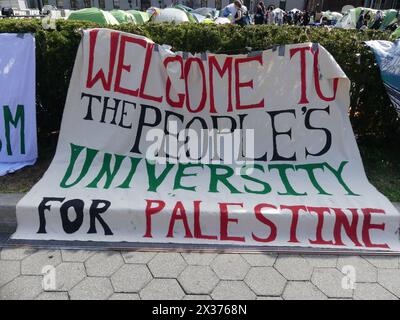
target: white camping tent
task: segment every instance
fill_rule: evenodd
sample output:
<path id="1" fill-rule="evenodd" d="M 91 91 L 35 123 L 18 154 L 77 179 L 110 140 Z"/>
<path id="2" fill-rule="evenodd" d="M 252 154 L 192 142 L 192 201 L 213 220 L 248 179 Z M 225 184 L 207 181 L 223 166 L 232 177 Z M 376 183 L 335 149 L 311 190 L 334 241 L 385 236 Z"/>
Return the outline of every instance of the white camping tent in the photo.
<path id="1" fill-rule="evenodd" d="M 223 17 L 219 17 L 214 21 L 216 25 L 217 24 L 227 24 L 231 23 L 231 20 L 229 18 Z"/>
<path id="2" fill-rule="evenodd" d="M 274 14 L 278 14 L 280 12 L 285 12 L 285 11 L 279 8 L 275 8 L 272 12 Z"/>
<path id="3" fill-rule="evenodd" d="M 165 22 L 174 22 L 176 23 L 189 22 L 189 19 L 186 13 L 182 10 L 174 8 L 164 8 L 166 9 L 161 9 L 160 14 L 155 16 L 152 20 L 153 21 L 158 23 Z"/>

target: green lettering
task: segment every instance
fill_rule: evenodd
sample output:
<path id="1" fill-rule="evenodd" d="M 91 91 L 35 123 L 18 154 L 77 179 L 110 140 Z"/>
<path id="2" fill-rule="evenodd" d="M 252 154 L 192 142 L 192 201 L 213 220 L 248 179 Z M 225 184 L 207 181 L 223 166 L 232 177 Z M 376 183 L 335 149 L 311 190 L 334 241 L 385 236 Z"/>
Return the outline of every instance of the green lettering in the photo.
<path id="1" fill-rule="evenodd" d="M 207 166 L 209 167 L 211 171 L 211 175 L 209 187 L 209 192 L 219 192 L 217 187 L 219 181 L 223 184 L 229 189 L 231 193 L 242 193 L 234 187 L 227 179 L 234 175 L 234 169 L 228 166 L 215 164 L 208 164 Z M 225 170 L 225 173 L 218 174 L 216 170 L 221 169 Z"/>
<path id="2" fill-rule="evenodd" d="M 151 161 L 146 160 L 146 164 L 148 177 L 149 181 L 149 186 L 148 191 L 156 192 L 161 183 L 163 182 L 168 174 L 172 169 L 174 165 L 170 163 L 168 163 L 162 173 L 157 177 L 156 178 L 155 169 L 155 163 L 151 163 L 153 162 Z"/>
<path id="3" fill-rule="evenodd" d="M 278 192 L 279 195 L 283 195 L 300 196 L 307 195 L 307 193 L 299 193 L 294 190 L 290 183 L 286 174 L 286 170 L 290 169 L 294 171 L 295 169 L 294 165 L 286 164 L 272 164 L 267 166 L 270 172 L 272 168 L 273 169 L 277 169 L 282 182 L 283 183 L 286 190 L 286 192 L 284 193 Z"/>
<path id="4" fill-rule="evenodd" d="M 342 177 L 342 173 L 345 166 L 348 162 L 349 161 L 342 161 L 338 169 L 337 170 L 335 169 L 327 163 L 325 162 L 322 164 L 327 168 L 334 174 L 338 181 L 346 191 L 347 193 L 347 195 L 359 196 L 360 195 L 355 193 L 347 186 Z"/>
<path id="5" fill-rule="evenodd" d="M 98 152 L 98 150 L 87 148 L 81 146 L 75 145 L 71 143 L 70 145 L 71 151 L 71 155 L 69 165 L 63 178 L 60 184 L 60 188 L 69 188 L 79 183 L 82 179 L 87 173 L 94 159 Z M 74 168 L 77 159 L 83 149 L 86 149 L 86 156 L 83 167 L 82 166 L 81 172 L 78 178 L 74 182 L 67 184 L 68 179 L 70 178 Z"/>
<path id="6" fill-rule="evenodd" d="M 20 150 L 21 154 L 25 154 L 25 122 L 24 105 L 18 105 L 16 111 L 15 118 L 13 118 L 11 111 L 8 105 L 3 106 L 3 111 L 5 131 L 6 143 L 7 153 L 10 157 L 12 155 L 11 136 L 11 130 L 10 125 L 12 125 L 16 130 L 19 122 L 20 124 Z"/>
<path id="7" fill-rule="evenodd" d="M 119 170 L 121 166 L 122 162 L 126 157 L 121 155 L 114 154 L 115 159 L 114 166 L 115 167 L 111 168 L 111 159 L 113 158 L 112 154 L 106 153 L 105 152 L 103 161 L 102 166 L 98 174 L 94 180 L 85 187 L 90 188 L 98 188 L 98 184 L 105 175 L 105 182 L 103 187 L 104 189 L 108 189 Z"/>
<path id="8" fill-rule="evenodd" d="M 295 166 L 296 170 L 305 170 L 307 173 L 310 180 L 312 184 L 317 190 L 321 195 L 331 195 L 324 190 L 317 181 L 315 177 L 314 170 L 316 169 L 320 169 L 324 172 L 324 166 L 322 163 L 316 164 L 307 164 L 297 165 Z"/>
<path id="9" fill-rule="evenodd" d="M 129 157 L 131 162 L 131 168 L 129 173 L 127 177 L 122 184 L 117 187 L 117 188 L 121 188 L 125 189 L 130 188 L 130 183 L 139 163 L 142 159 L 143 158 L 135 158 Z"/>
<path id="10" fill-rule="evenodd" d="M 197 173 L 193 173 L 189 174 L 185 173 L 185 169 L 192 167 L 198 167 L 202 168 L 205 166 L 202 164 L 183 164 L 179 163 L 177 172 L 175 176 L 174 186 L 174 190 L 179 189 L 187 190 L 192 191 L 196 191 L 196 187 L 194 186 L 183 186 L 181 183 L 182 178 L 185 177 L 193 176 L 197 176 Z"/>
<path id="11" fill-rule="evenodd" d="M 241 177 L 246 180 L 252 181 L 259 184 L 263 186 L 263 189 L 259 191 L 254 190 L 250 189 L 245 185 L 244 188 L 247 193 L 262 194 L 268 194 L 272 190 L 270 185 L 264 181 L 258 179 L 254 177 L 247 175 L 247 169 L 255 169 L 259 170 L 264 173 L 265 173 L 264 168 L 262 165 L 258 164 L 253 164 L 255 165 L 246 165 L 241 168 Z"/>

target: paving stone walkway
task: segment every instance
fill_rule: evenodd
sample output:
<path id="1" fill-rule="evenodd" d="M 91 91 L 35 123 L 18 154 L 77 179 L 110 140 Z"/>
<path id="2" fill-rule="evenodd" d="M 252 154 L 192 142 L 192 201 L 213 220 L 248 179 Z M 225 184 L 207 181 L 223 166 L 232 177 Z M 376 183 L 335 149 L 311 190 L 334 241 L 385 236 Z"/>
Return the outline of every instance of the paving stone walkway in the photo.
<path id="1" fill-rule="evenodd" d="M 0 300 L 13 299 L 147 299 L 155 300 L 164 299 L 337 299 L 400 299 L 400 257 L 394 257 L 318 255 L 248 254 L 187 253 L 165 252 L 58 250 L 37 250 L 26 247 L 20 248 L 3 248 L 0 252 Z"/>

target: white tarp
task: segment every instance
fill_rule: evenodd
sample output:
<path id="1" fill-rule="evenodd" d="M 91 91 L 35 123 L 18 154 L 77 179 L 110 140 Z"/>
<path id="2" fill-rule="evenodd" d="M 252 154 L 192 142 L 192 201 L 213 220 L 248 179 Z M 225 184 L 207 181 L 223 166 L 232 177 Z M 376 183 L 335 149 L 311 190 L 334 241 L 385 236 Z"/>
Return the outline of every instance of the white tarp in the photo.
<path id="1" fill-rule="evenodd" d="M 30 165 L 35 163 L 37 156 L 36 118 L 35 95 L 35 38 L 30 34 L 6 34 L 4 33 L 0 35 L 0 144 L 0 176 L 13 172 L 25 166 Z"/>
<path id="2" fill-rule="evenodd" d="M 221 244 L 379 250 L 399 250 L 399 214 L 390 202 L 367 181 L 348 115 L 350 82 L 330 54 L 320 45 L 309 43 L 289 45 L 247 55 L 192 54 L 171 51 L 165 46 L 158 46 L 145 37 L 104 29 L 94 29 L 84 31 L 73 71 L 55 157 L 41 181 L 17 205 L 18 228 L 13 239 L 38 239 L 210 244 Z"/>
<path id="3" fill-rule="evenodd" d="M 372 48 L 381 71 L 381 76 L 385 87 L 393 105 L 400 116 L 400 39 L 394 42 L 381 40 L 377 40 L 367 41 L 366 44 Z"/>

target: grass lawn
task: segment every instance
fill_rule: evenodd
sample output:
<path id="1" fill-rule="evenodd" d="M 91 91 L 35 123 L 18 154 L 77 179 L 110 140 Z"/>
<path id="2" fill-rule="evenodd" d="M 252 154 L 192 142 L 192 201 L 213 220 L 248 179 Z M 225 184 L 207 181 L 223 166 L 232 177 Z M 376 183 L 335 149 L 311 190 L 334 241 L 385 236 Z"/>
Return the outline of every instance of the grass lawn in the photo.
<path id="1" fill-rule="evenodd" d="M 396 202 L 400 202 L 400 148 L 395 146 L 375 146 L 359 144 L 360 151 L 362 156 L 365 170 L 369 181 L 390 200 Z"/>
<path id="2" fill-rule="evenodd" d="M 364 165 L 369 181 L 380 191 L 392 201 L 396 202 L 400 202 L 400 148 L 380 146 L 371 146 L 371 144 L 359 144 L 360 151 L 362 156 Z M 34 166 L 27 167 L 12 174 L 0 178 L 0 193 L 27 192 L 42 176 L 48 167 L 53 156 L 55 147 L 53 142 L 43 149 L 37 162 Z"/>
<path id="3" fill-rule="evenodd" d="M 53 136 L 41 137 L 38 138 L 39 150 L 39 157 L 35 165 L 26 167 L 14 173 L 4 176 L 0 177 L 0 193 L 16 193 L 25 192 L 29 191 L 32 186 L 41 178 L 49 166 L 54 154 L 57 141 L 57 135 L 51 135 Z"/>

